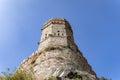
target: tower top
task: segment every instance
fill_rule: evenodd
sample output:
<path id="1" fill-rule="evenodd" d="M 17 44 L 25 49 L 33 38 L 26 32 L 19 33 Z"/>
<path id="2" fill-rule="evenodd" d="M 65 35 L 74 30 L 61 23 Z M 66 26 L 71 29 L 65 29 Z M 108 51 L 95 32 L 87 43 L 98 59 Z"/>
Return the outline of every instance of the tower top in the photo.
<path id="1" fill-rule="evenodd" d="M 68 26 L 72 32 L 72 30 L 71 27 L 68 21 L 64 18 L 52 18 L 49 20 L 43 25 L 42 30 L 48 27 L 49 25 L 54 24 L 62 24 Z"/>
<path id="2" fill-rule="evenodd" d="M 62 18 L 52 18 L 46 22 L 43 26 L 41 30 L 42 30 L 42 33 L 41 38 L 39 44 L 40 42 L 38 49 L 39 51 L 40 49 L 40 51 L 45 49 L 51 46 L 51 47 L 58 46 L 64 46 L 73 45 L 74 43 L 73 34 L 72 29 L 69 23 L 66 19 Z"/>

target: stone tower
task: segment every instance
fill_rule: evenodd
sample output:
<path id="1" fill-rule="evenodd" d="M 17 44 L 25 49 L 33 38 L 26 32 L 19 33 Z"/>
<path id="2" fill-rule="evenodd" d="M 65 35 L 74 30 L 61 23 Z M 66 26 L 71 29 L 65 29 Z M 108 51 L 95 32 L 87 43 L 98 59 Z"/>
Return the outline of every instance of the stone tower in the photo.
<path id="1" fill-rule="evenodd" d="M 34 74 L 37 80 L 75 80 L 73 79 L 82 80 L 97 80 L 97 77 L 95 73 L 92 69 L 90 65 L 89 65 L 87 61 L 83 56 L 82 54 L 77 47 L 77 46 L 74 41 L 73 34 L 70 24 L 65 19 L 61 18 L 53 18 L 51 19 L 43 25 L 42 29 L 42 33 L 40 41 L 38 46 L 38 50 L 31 55 L 22 62 L 18 68 L 19 69 L 23 69 L 27 71 L 32 71 Z"/>
<path id="2" fill-rule="evenodd" d="M 42 28 L 42 34 L 40 42 L 38 49 L 39 50 L 43 50 L 49 47 L 58 47 L 62 46 L 67 47 L 65 46 L 70 46 L 75 48 L 73 37 L 73 33 L 70 25 L 65 19 L 61 18 L 54 18 L 52 19 L 45 23 L 45 24 Z"/>

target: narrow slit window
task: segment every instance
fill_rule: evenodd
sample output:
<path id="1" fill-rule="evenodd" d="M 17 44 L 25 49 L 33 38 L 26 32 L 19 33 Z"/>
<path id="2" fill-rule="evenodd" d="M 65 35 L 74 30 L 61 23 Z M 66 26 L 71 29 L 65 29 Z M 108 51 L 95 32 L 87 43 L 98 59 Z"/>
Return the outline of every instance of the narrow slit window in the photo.
<path id="1" fill-rule="evenodd" d="M 47 37 L 47 34 L 44 35 Z"/>
<path id="2" fill-rule="evenodd" d="M 58 37 L 60 35 L 58 32 Z"/>

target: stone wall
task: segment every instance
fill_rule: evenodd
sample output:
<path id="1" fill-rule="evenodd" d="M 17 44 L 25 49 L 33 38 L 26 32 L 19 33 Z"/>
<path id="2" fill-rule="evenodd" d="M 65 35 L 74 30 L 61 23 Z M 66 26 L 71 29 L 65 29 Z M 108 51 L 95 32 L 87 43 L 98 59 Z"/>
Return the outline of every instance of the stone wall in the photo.
<path id="1" fill-rule="evenodd" d="M 36 79 L 37 77 L 38 79 L 40 74 L 40 78 L 44 78 L 49 77 L 51 74 L 52 73 L 57 69 L 76 69 L 80 71 L 85 71 L 91 74 L 96 76 L 96 75 L 92 70 L 92 69 L 85 58 L 83 56 L 81 52 L 77 51 L 76 53 L 71 49 L 67 47 L 57 47 L 55 48 L 56 47 L 52 48 L 47 50 L 47 49 L 42 52 L 37 52 L 37 51 L 30 56 L 21 63 L 20 68 L 24 69 L 28 71 L 33 71 L 35 73 Z"/>

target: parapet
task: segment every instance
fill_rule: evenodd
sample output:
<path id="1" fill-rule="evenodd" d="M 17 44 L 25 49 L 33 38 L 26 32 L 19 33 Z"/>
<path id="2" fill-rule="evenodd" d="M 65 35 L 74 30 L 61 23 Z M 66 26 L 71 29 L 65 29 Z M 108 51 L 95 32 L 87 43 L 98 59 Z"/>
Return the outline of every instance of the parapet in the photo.
<path id="1" fill-rule="evenodd" d="M 45 29 L 46 28 L 51 24 L 61 24 L 66 25 L 72 32 L 71 26 L 67 20 L 63 18 L 52 18 L 46 22 L 43 26 L 41 30 Z"/>

